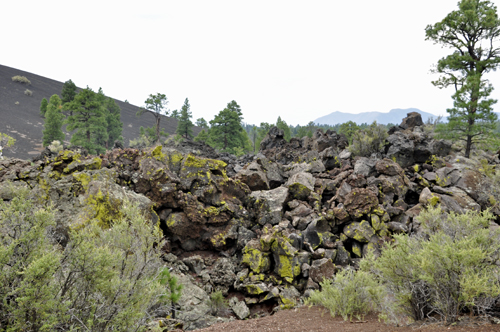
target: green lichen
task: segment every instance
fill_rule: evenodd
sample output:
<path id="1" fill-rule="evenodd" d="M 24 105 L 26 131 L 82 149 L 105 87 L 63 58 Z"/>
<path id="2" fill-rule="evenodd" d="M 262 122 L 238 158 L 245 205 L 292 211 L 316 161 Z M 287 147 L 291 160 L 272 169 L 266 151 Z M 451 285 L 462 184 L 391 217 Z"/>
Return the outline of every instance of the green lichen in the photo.
<path id="1" fill-rule="evenodd" d="M 162 147 L 163 146 L 159 145 L 152 150 L 151 154 L 156 160 L 160 161 L 164 161 L 166 160 L 166 156 L 162 153 Z"/>
<path id="2" fill-rule="evenodd" d="M 428 200 L 429 205 L 434 206 L 436 206 L 440 201 L 440 200 L 439 196 L 436 196 L 434 195 L 429 199 Z"/>
<path id="3" fill-rule="evenodd" d="M 419 166 L 417 163 L 416 166 L 415 164 L 413 168 L 415 173 L 418 173 L 419 171 Z"/>
<path id="4" fill-rule="evenodd" d="M 263 291 L 258 285 L 250 284 L 251 285 L 246 285 L 246 290 L 248 294 L 254 295 L 258 295 L 264 293 L 264 289 Z"/>
<path id="5" fill-rule="evenodd" d="M 99 226 L 105 229 L 111 227 L 113 220 L 121 217 L 121 213 L 119 209 L 119 202 L 114 201 L 110 198 L 108 194 L 103 194 L 100 189 L 95 195 L 89 195 L 86 200 L 86 204 L 89 215 L 90 216 L 89 220 L 93 219 L 97 219 Z"/>
<path id="6" fill-rule="evenodd" d="M 253 248 L 245 247 L 243 251 L 242 263 L 248 266 L 252 271 L 256 273 L 260 273 L 267 269 L 270 265 L 268 254 L 265 254 L 259 250 Z"/>
<path id="7" fill-rule="evenodd" d="M 299 200 L 306 200 L 309 195 L 311 191 L 309 188 L 304 185 L 300 183 L 295 183 L 289 186 L 289 191 L 292 197 Z"/>

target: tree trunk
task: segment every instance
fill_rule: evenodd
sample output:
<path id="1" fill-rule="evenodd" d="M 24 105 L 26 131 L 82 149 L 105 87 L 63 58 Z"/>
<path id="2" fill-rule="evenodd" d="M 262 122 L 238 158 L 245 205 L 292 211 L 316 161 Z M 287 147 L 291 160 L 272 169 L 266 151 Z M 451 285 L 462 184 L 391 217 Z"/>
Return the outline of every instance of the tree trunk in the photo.
<path id="1" fill-rule="evenodd" d="M 472 143 L 472 137 L 471 135 L 467 135 L 466 148 L 465 152 L 465 156 L 466 158 L 470 158 L 470 154 Z"/>
<path id="2" fill-rule="evenodd" d="M 155 144 L 158 140 L 159 142 L 160 136 L 160 122 L 161 118 L 160 115 L 157 115 L 156 118 L 156 139 Z"/>

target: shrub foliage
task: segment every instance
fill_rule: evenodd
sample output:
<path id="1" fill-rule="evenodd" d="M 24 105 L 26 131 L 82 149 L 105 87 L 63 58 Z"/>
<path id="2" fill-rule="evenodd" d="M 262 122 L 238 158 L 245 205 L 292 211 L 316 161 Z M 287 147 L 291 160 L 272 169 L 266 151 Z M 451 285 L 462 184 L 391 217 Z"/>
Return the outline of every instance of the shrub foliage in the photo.
<path id="1" fill-rule="evenodd" d="M 54 215 L 50 207 L 37 209 L 27 197 L 28 193 L 21 190 L 16 198 L 8 202 L 0 201 L 0 325 L 3 331 L 77 331 L 142 331 L 152 312 L 152 307 L 164 311 L 166 302 L 177 299 L 180 290 L 175 281 L 169 280 L 165 286 L 165 275 L 162 271 L 157 246 L 160 242 L 161 230 L 148 224 L 137 207 L 128 202 L 124 202 L 122 218 L 115 220 L 111 228 L 104 230 L 94 222 L 77 231 L 70 231 L 70 239 L 65 247 L 55 243 L 50 235 L 55 226 Z M 176 293 L 171 296 L 170 288 Z"/>
<path id="2" fill-rule="evenodd" d="M 333 281 L 323 281 L 321 292 L 313 292 L 310 302 L 324 305 L 333 315 L 340 314 L 345 318 L 359 317 L 373 309 L 381 313 L 381 317 L 387 320 L 397 321 L 403 316 L 416 320 L 436 318 L 449 323 L 456 321 L 463 313 L 487 315 L 491 312 L 500 293 L 500 269 L 497 264 L 500 251 L 500 230 L 493 230 L 488 227 L 493 215 L 487 211 L 481 213 L 470 211 L 464 214 L 443 213 L 439 206 L 421 212 L 417 219 L 421 226 L 419 231 L 410 236 L 406 234 L 394 235 L 394 241 L 383 249 L 380 256 L 368 255 L 360 261 L 360 269 L 357 273 L 347 270 L 339 273 Z M 377 287 L 384 287 L 382 291 Z"/>

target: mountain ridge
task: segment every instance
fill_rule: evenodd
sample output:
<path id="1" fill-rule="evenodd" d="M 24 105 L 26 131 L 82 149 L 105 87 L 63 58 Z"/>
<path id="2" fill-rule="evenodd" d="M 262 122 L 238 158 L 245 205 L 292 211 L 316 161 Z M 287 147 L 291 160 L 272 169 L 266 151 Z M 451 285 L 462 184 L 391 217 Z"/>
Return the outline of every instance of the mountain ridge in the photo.
<path id="1" fill-rule="evenodd" d="M 320 124 L 334 125 L 352 121 L 358 124 L 365 123 L 369 124 L 375 121 L 380 124 L 397 124 L 401 123 L 402 119 L 406 117 L 407 113 L 414 112 L 420 113 L 424 122 L 431 118 L 437 118 L 438 116 L 434 114 L 422 111 L 416 108 L 409 108 L 405 109 L 395 108 L 386 113 L 380 112 L 365 112 L 354 114 L 344 112 L 336 111 L 324 116 L 318 118 L 313 122 Z"/>

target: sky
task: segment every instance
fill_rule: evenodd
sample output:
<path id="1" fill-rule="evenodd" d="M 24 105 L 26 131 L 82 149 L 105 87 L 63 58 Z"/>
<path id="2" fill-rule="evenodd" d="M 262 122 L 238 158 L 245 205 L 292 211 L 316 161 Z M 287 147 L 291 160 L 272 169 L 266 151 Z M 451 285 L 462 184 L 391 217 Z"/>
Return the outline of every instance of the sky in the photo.
<path id="1" fill-rule="evenodd" d="M 102 88 L 106 95 L 142 107 L 149 94 L 163 93 L 168 97 L 170 110 L 180 109 L 185 99 L 189 99 L 194 120 L 202 117 L 209 121 L 232 100 L 236 100 L 243 112 L 244 122 L 257 125 L 263 122 L 275 123 L 279 116 L 289 124 L 302 125 L 335 111 L 354 113 L 374 111 L 387 112 L 395 108 L 417 108 L 423 111 L 444 115 L 452 105 L 452 88 L 439 90 L 430 83 L 439 76 L 429 73 L 435 63 L 452 51 L 425 40 L 425 26 L 441 21 L 450 12 L 456 9 L 458 0 L 359 0 L 355 1 L 323 0 L 300 1 L 290 0 L 245 1 L 235 0 L 132 1 L 92 0 L 82 1 L 24 0 L 20 1 L 6 1 L 2 4 L 0 64 L 5 65 L 64 82 L 71 78 L 78 87 Z M 496 89 L 491 97 L 500 100 L 500 71 L 489 73 L 487 77 Z M 500 0 L 491 0 L 496 6 L 500 8 Z M 493 110 L 500 112 L 498 103 Z"/>

